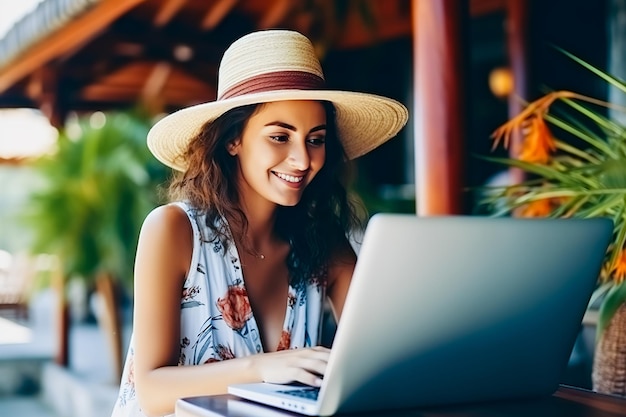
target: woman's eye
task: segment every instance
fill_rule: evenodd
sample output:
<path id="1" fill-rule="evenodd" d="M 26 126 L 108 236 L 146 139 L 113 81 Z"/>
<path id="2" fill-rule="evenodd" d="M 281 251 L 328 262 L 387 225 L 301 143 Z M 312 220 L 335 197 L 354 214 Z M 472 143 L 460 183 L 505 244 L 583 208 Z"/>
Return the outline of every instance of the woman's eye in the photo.
<path id="1" fill-rule="evenodd" d="M 269 135 L 270 139 L 276 142 L 281 142 L 279 143 L 287 142 L 288 140 L 288 136 L 286 135 Z"/>
<path id="2" fill-rule="evenodd" d="M 324 146 L 325 142 L 325 137 L 316 137 L 308 139 L 308 143 L 313 146 L 318 147 Z"/>

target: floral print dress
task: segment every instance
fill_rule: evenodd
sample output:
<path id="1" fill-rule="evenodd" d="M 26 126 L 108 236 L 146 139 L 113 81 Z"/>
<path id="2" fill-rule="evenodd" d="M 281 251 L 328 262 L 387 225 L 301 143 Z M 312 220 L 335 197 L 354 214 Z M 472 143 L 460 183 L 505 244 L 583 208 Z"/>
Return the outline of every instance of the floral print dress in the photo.
<path id="1" fill-rule="evenodd" d="M 229 244 L 225 254 L 221 242 L 214 238 L 206 225 L 204 216 L 199 215 L 185 203 L 175 203 L 187 213 L 192 226 L 194 242 L 191 264 L 181 292 L 181 326 L 179 366 L 194 365 L 231 359 L 263 352 L 258 326 L 253 315 L 247 295 L 239 257 L 234 244 Z M 323 309 L 324 289 L 317 279 L 298 292 L 290 285 L 285 305 L 286 311 L 282 334 L 278 350 L 308 347 L 319 344 Z M 121 381 L 119 395 L 111 417 L 146 417 L 139 407 L 134 384 L 134 342 L 132 336 Z"/>

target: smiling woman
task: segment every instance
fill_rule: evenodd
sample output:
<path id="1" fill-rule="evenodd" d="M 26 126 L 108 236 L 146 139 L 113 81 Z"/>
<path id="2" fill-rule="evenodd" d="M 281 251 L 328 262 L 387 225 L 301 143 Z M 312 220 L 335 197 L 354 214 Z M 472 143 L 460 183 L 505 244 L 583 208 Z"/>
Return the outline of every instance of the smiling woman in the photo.
<path id="1" fill-rule="evenodd" d="M 11 109 L 7 110 L 0 110 L 0 161 L 7 160 L 18 160 L 40 156 L 51 151 L 56 143 L 58 133 L 56 129 L 50 125 L 47 119 L 39 111 L 28 109 Z"/>
<path id="2" fill-rule="evenodd" d="M 362 229 L 362 210 L 347 188 L 350 160 L 363 155 L 395 136 L 408 120 L 408 110 L 400 102 L 379 95 L 326 89 L 323 73 L 312 42 L 301 33 L 285 30 L 268 30 L 249 33 L 233 43 L 224 54 L 219 66 L 218 99 L 182 109 L 159 120 L 147 134 L 148 147 L 159 161 L 177 171 L 169 183 L 170 204 L 161 205 L 148 214 L 140 231 L 135 258 L 133 332 L 113 417 L 140 417 L 173 413 L 178 397 L 225 393 L 230 383 L 261 381 L 277 383 L 296 382 L 319 387 L 330 350 L 321 344 L 322 321 L 326 301 L 336 321 L 340 318 L 357 255 L 349 244 L 352 234 Z"/>

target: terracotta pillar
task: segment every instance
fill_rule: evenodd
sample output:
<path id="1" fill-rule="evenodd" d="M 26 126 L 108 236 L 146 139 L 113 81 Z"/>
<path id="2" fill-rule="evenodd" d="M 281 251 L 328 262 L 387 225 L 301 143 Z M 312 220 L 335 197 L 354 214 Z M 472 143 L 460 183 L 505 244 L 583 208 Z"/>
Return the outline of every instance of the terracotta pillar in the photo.
<path id="1" fill-rule="evenodd" d="M 467 69 L 465 54 L 467 50 L 463 41 L 467 38 L 465 30 L 468 19 L 468 6 L 465 0 L 414 0 L 412 4 L 414 47 L 415 113 L 413 119 L 415 135 L 416 207 L 417 215 L 461 214 L 463 210 L 463 160 L 465 155 L 464 144 L 466 128 L 466 110 L 465 106 L 464 81 Z"/>

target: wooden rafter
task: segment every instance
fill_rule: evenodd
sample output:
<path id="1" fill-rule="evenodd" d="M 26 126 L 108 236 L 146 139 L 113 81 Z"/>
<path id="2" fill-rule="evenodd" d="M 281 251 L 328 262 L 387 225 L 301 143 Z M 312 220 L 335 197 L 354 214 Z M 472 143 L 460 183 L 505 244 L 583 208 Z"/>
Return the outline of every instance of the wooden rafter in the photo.
<path id="1" fill-rule="evenodd" d="M 268 8 L 267 12 L 263 15 L 259 22 L 258 27 L 260 29 L 266 29 L 278 26 L 282 22 L 283 22 L 287 15 L 293 7 L 293 2 L 289 0 L 275 0 L 272 5 Z"/>
<path id="2" fill-rule="evenodd" d="M 164 86 L 167 81 L 172 69 L 170 63 L 166 62 L 160 62 L 155 64 L 142 89 L 142 96 L 144 100 L 152 100 L 157 98 L 162 91 Z"/>
<path id="3" fill-rule="evenodd" d="M 211 6 L 202 20 L 201 26 L 202 30 L 207 31 L 211 30 L 218 26 L 220 22 L 224 19 L 237 4 L 239 0 L 220 0 L 213 2 L 213 6 Z"/>
<path id="4" fill-rule="evenodd" d="M 145 0 L 128 0 L 124 1 L 114 0 L 103 0 L 80 17 L 72 21 L 63 28 L 52 34 L 25 51 L 0 69 L 0 94 L 18 81 L 53 59 L 62 55 L 94 37 L 116 19 Z"/>
<path id="5" fill-rule="evenodd" d="M 157 14 L 154 20 L 154 25 L 157 27 L 162 27 L 168 24 L 177 13 L 181 10 L 188 0 L 168 0 L 160 9 Z"/>

